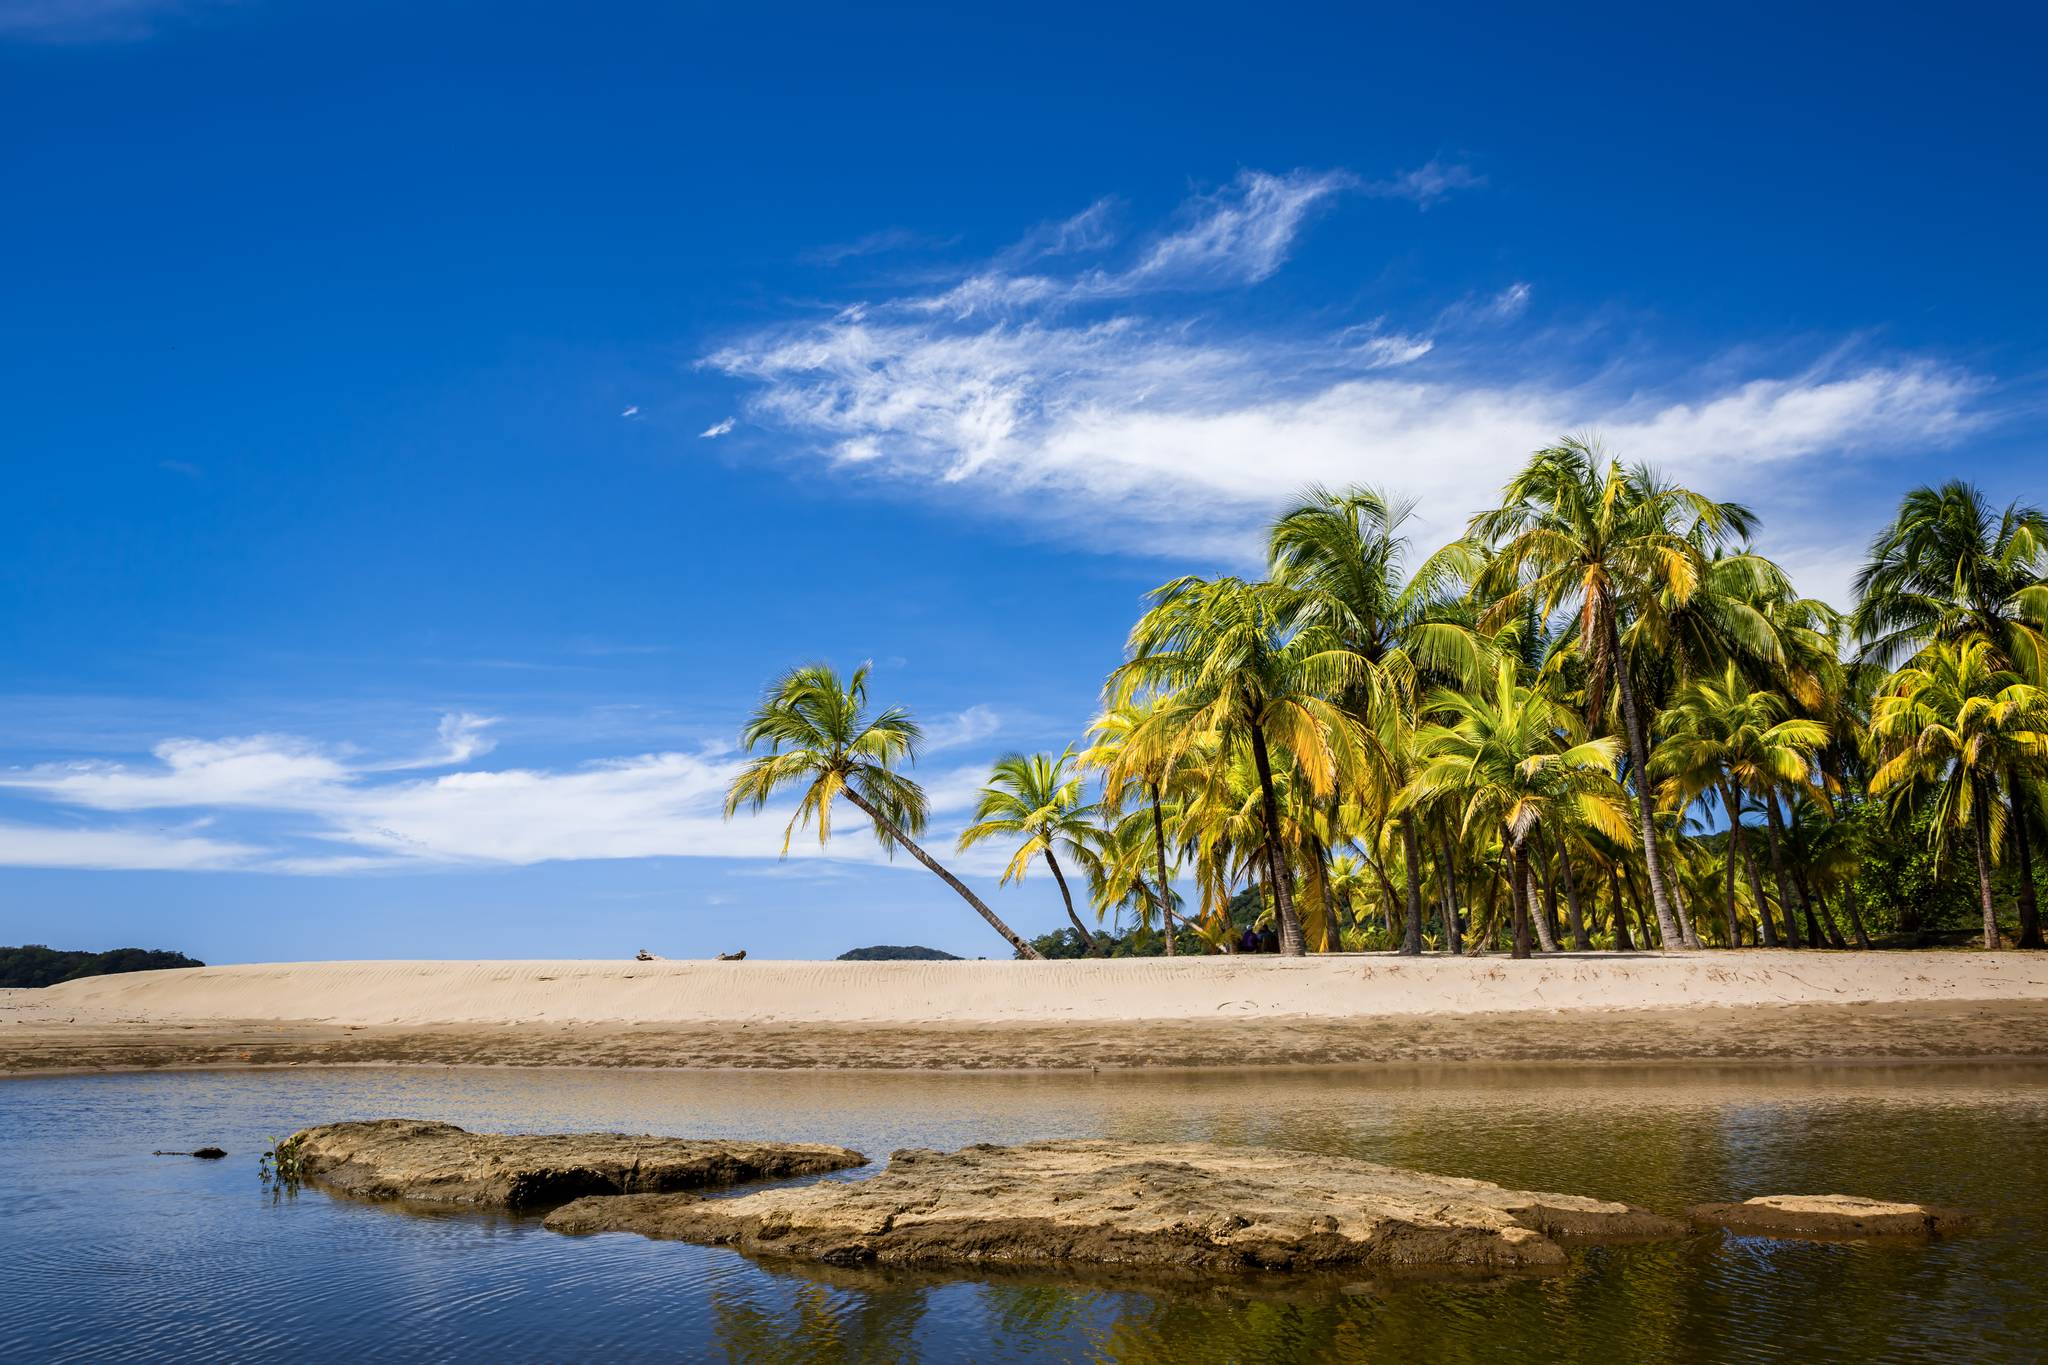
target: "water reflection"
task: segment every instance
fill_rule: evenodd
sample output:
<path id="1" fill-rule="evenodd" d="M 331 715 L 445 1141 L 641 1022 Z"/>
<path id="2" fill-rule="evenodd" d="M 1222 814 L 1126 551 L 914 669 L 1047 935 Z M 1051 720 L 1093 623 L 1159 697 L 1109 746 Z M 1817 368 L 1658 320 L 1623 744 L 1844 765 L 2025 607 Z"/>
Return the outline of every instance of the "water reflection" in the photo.
<path id="1" fill-rule="evenodd" d="M 1474 1070 L 1083 1076 L 911 1076 L 354 1070 L 58 1078 L 0 1083 L 0 1358 L 104 1360 L 231 1355 L 241 1359 L 591 1358 L 870 1361 L 914 1359 L 1329 1360 L 2031 1360 L 2043 1358 L 2048 1202 L 2033 1175 L 2048 1154 L 2048 1068 Z M 1498 1281 L 1178 1281 L 1126 1276 L 940 1275 L 752 1263 L 733 1253 L 628 1237 L 558 1238 L 527 1218 L 400 1214 L 311 1192 L 272 1203 L 254 1173 L 264 1137 L 310 1122 L 405 1113 L 498 1129 L 598 1128 L 832 1141 L 884 1157 L 891 1148 L 1064 1136 L 1194 1139 L 1287 1146 L 1628 1200 L 1671 1212 L 1698 1200 L 1774 1192 L 1841 1191 L 1937 1200 L 1994 1213 L 1985 1233 L 1922 1247 L 1880 1248 L 1699 1236 L 1673 1243 L 1586 1251 L 1560 1276 Z M 225 1163 L 179 1162 L 144 1154 L 207 1141 L 230 1149 Z"/>

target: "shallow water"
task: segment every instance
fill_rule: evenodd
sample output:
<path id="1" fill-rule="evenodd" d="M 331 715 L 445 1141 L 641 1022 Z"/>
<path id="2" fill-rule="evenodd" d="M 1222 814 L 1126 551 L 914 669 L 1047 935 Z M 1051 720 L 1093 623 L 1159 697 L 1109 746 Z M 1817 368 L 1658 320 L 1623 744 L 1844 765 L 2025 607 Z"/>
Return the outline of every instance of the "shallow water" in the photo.
<path id="1" fill-rule="evenodd" d="M 0 1359 L 490 1360 L 1335 1360 L 2032 1361 L 2048 1358 L 2048 1197 L 2038 1176 L 2048 1155 L 2048 1067 L 1478 1070 L 1437 1071 L 964 1075 L 370 1069 L 167 1073 L 0 1081 Z M 1674 1244 L 1584 1251 L 1561 1276 L 1501 1281 L 1178 1287 L 766 1268 L 732 1252 L 618 1235 L 568 1239 L 525 1217 L 413 1214 L 309 1191 L 274 1199 L 257 1180 L 262 1140 L 314 1122 L 401 1114 L 499 1130 L 607 1129 L 842 1142 L 881 1159 L 893 1148 L 1065 1136 L 1202 1139 L 1358 1156 L 1516 1185 L 1625 1199 L 1671 1213 L 1699 1200 L 1779 1192 L 1845 1192 L 1963 1204 L 1996 1216 L 1985 1232 L 1931 1245 L 1876 1247 L 1701 1236 Z M 148 1155 L 208 1143 L 231 1151 L 220 1163 Z"/>

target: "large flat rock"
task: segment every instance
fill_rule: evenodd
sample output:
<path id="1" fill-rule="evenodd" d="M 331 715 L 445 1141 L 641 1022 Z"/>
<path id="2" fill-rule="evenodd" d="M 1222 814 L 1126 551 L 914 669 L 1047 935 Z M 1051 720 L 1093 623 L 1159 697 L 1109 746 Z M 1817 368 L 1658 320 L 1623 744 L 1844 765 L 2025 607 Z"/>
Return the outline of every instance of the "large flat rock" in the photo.
<path id="1" fill-rule="evenodd" d="M 1512 1270 L 1557 1267 L 1567 1258 L 1559 1239 L 1625 1240 L 1680 1236 L 1686 1226 L 1637 1207 L 1570 1195 L 1511 1190 L 1479 1180 L 1436 1176 L 1363 1161 L 1287 1151 L 1200 1144 L 1052 1141 L 1009 1147 L 980 1145 L 948 1154 L 919 1149 L 896 1152 L 884 1172 L 860 1181 L 829 1181 L 729 1198 L 650 1195 L 580 1199 L 550 1214 L 546 1226 L 565 1232 L 627 1231 L 834 1264 L 1023 1266 L 1078 1263 L 1208 1270 L 1303 1270 L 1350 1267 Z"/>
<path id="2" fill-rule="evenodd" d="M 670 1138 L 609 1133 L 518 1135 L 472 1133 L 448 1123 L 406 1119 L 341 1122 L 310 1128 L 293 1135 L 304 1177 L 357 1197 L 511 1208 L 536 1207 L 591 1195 L 649 1194 L 823 1173 L 865 1164 L 866 1157 L 849 1149 L 818 1144 Z"/>
<path id="3" fill-rule="evenodd" d="M 1946 1235 L 1964 1230 L 1972 1219 L 1963 1210 L 1916 1203 L 1890 1202 L 1848 1195 L 1769 1195 L 1734 1203 L 1713 1203 L 1694 1206 L 1689 1212 L 1694 1221 L 1753 1235 L 1820 1238 L 1927 1237 Z"/>

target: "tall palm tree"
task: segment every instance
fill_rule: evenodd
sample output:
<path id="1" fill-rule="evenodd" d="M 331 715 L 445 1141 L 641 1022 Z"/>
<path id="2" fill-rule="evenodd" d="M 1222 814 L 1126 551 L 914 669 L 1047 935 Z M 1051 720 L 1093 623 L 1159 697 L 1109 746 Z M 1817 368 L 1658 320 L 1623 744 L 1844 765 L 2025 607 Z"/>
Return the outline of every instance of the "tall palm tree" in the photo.
<path id="1" fill-rule="evenodd" d="M 1462 541 L 1438 551 L 1409 573 L 1410 544 L 1401 529 L 1413 514 L 1413 502 L 1391 501 L 1367 487 L 1338 493 L 1312 486 L 1276 521 L 1269 536 L 1272 579 L 1290 589 L 1295 624 L 1323 627 L 1364 662 L 1367 676 L 1338 699 L 1365 729 L 1379 737 L 1377 768 L 1388 800 L 1412 777 L 1409 738 L 1417 722 L 1417 703 L 1428 681 L 1465 682 L 1479 672 L 1488 652 L 1482 640 L 1459 615 L 1461 588 L 1480 570 L 1480 556 Z M 1412 814 L 1400 821 L 1406 891 L 1404 955 L 1421 953 L 1421 843 Z"/>
<path id="2" fill-rule="evenodd" d="M 2004 664 L 2032 685 L 2048 686 L 2048 512 L 2016 501 L 1996 510 L 1975 486 L 1959 480 L 1907 492 L 1893 521 L 1873 539 L 1866 564 L 1854 582 L 1859 601 L 1849 623 L 1865 660 L 1886 667 L 1898 665 L 1934 641 L 1979 636 L 1991 642 Z M 2042 945 L 2032 866 L 2031 838 L 2040 811 L 2018 773 L 2007 773 L 2006 786 L 2012 798 L 2010 826 L 2020 881 L 2021 947 Z"/>
<path id="3" fill-rule="evenodd" d="M 1630 837 L 1625 798 L 1611 775 L 1618 745 L 1612 737 L 1577 741 L 1575 718 L 1551 699 L 1518 683 L 1513 659 L 1499 662 L 1490 688 L 1477 694 L 1439 688 L 1429 699 L 1430 710 L 1446 714 L 1450 723 L 1426 725 L 1417 735 L 1424 765 L 1400 800 L 1408 808 L 1443 801 L 1459 808 L 1462 828 L 1490 830 L 1509 856 L 1514 914 L 1514 957 L 1530 956 L 1530 849 L 1539 829 L 1561 834 L 1573 824 L 1586 824 L 1621 842 Z"/>
<path id="4" fill-rule="evenodd" d="M 767 751 L 749 760 L 730 784 L 724 808 L 728 820 L 744 804 L 759 812 L 780 790 L 801 786 L 798 806 L 785 829 L 784 855 L 796 830 L 816 821 L 821 846 L 830 839 L 833 802 L 842 795 L 871 820 L 878 842 L 891 854 L 899 844 L 967 901 L 1023 958 L 1042 957 L 967 887 L 911 838 L 924 830 L 928 804 L 920 786 L 896 768 L 914 761 L 922 730 L 903 707 L 889 707 L 870 715 L 867 694 L 868 665 L 862 664 L 844 683 L 830 666 L 814 664 L 795 667 L 770 686 L 740 735 L 744 752 Z"/>
<path id="5" fill-rule="evenodd" d="M 1849 625 L 1865 659 L 1894 668 L 1933 642 L 1977 633 L 1992 643 L 2006 667 L 2039 686 L 2048 667 L 2048 512 L 2015 501 L 1995 510 L 1975 486 L 1956 479 L 1937 488 L 1922 486 L 1907 492 L 1894 519 L 1874 539 L 1854 585 L 1858 601 Z"/>
<path id="6" fill-rule="evenodd" d="M 1169 769 L 1204 737 L 1243 737 L 1253 757 L 1262 801 L 1267 885 L 1272 886 L 1283 954 L 1300 956 L 1306 949 L 1293 901 L 1290 869 L 1281 842 L 1282 820 L 1275 794 L 1274 753 L 1295 767 L 1317 799 L 1329 797 L 1340 779 L 1360 769 L 1363 739 L 1353 718 L 1329 699 L 1360 679 L 1363 664 L 1323 626 L 1288 629 L 1291 596 L 1275 585 L 1185 576 L 1153 592 L 1152 605 L 1131 632 L 1128 661 L 1111 677 L 1112 705 L 1148 694 L 1157 699 L 1153 710 L 1127 741 L 1136 753 Z"/>
<path id="7" fill-rule="evenodd" d="M 1071 770 L 1072 749 L 1058 755 L 1010 753 L 997 759 L 977 802 L 974 822 L 959 835 L 958 848 L 963 851 L 995 837 L 1019 839 L 999 884 L 1022 881 L 1033 859 L 1042 858 L 1060 889 L 1066 914 L 1087 951 L 1098 956 L 1102 949 L 1075 912 L 1073 897 L 1055 850 L 1063 848 L 1085 860 L 1089 841 L 1096 833 L 1097 805 L 1083 800 L 1081 776 Z"/>
<path id="8" fill-rule="evenodd" d="M 1659 849 L 1648 770 L 1648 717 L 1634 688 L 1630 655 L 1623 638 L 1639 622 L 1686 606 L 1708 574 L 1710 552 L 1726 541 L 1751 533 L 1755 516 L 1739 504 L 1716 501 L 1659 480 L 1645 465 L 1623 466 L 1580 439 L 1539 451 L 1503 491 L 1503 506 L 1473 518 L 1471 532 L 1497 548 L 1486 576 L 1499 595 L 1480 624 L 1489 629 L 1533 610 L 1545 618 L 1563 611 L 1575 618 L 1579 648 L 1589 662 L 1587 716 L 1603 715 L 1608 689 L 1613 687 L 1636 789 L 1639 831 L 1653 905 L 1666 948 L 1684 945 Z"/>
<path id="9" fill-rule="evenodd" d="M 1757 794 L 1766 802 L 1768 841 L 1781 905 L 1789 916 L 1792 900 L 1781 845 L 1782 826 L 1770 795 L 1780 788 L 1812 785 L 1816 751 L 1827 742 L 1827 730 L 1816 721 L 1792 717 L 1789 702 L 1777 693 L 1753 687 L 1739 666 L 1729 662 L 1717 677 L 1703 678 L 1683 688 L 1657 724 L 1664 737 L 1652 759 L 1651 773 L 1662 778 L 1666 798 L 1681 807 L 1712 791 L 1729 817 L 1730 857 L 1741 857 L 1744 837 L 1738 792 Z M 1787 943 L 1796 944 L 1798 927 L 1787 921 Z"/>
<path id="10" fill-rule="evenodd" d="M 1997 797 L 1998 782 L 2006 773 L 2037 774 L 2048 764 L 2048 693 L 2024 682 L 2002 662 L 1992 641 L 1978 636 L 1956 642 L 1938 641 L 1924 648 L 1912 664 L 1894 673 L 1874 702 L 1871 733 L 1889 756 L 1869 784 L 1873 795 L 1891 794 L 1900 805 L 1931 790 L 1938 852 L 1954 832 L 1968 827 L 1973 836 L 1986 950 L 2000 946 L 1990 877 L 2004 814 Z"/>
<path id="11" fill-rule="evenodd" d="M 1166 750 L 1129 742 L 1136 731 L 1147 721 L 1156 703 L 1156 698 L 1130 699 L 1107 708 L 1089 727 L 1093 742 L 1078 758 L 1082 765 L 1100 769 L 1104 772 L 1104 806 L 1113 812 L 1121 809 L 1134 788 L 1142 789 L 1150 808 L 1159 907 L 1162 915 L 1166 956 L 1176 956 L 1177 944 L 1174 904 L 1169 867 L 1165 807 L 1175 774 Z"/>

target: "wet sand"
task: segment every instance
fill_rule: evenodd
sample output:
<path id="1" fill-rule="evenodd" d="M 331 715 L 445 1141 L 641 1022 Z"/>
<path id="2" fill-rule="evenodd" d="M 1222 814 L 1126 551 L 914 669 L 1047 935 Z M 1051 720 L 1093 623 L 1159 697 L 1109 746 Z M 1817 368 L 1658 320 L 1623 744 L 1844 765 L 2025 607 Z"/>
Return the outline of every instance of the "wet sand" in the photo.
<path id="1" fill-rule="evenodd" d="M 1073 1070 L 1136 1068 L 1572 1063 L 1974 1061 L 2048 1059 L 2048 1008 L 2038 1003 L 1977 1001 L 1610 1011 L 1596 1014 L 1482 1013 L 1436 1016 L 1115 1021 L 1067 1024 L 738 1022 L 705 1025 L 549 1023 L 362 1025 L 267 1021 L 30 1021 L 0 1022 L 0 1074 L 228 1067 L 374 1065 L 630 1068 Z"/>

